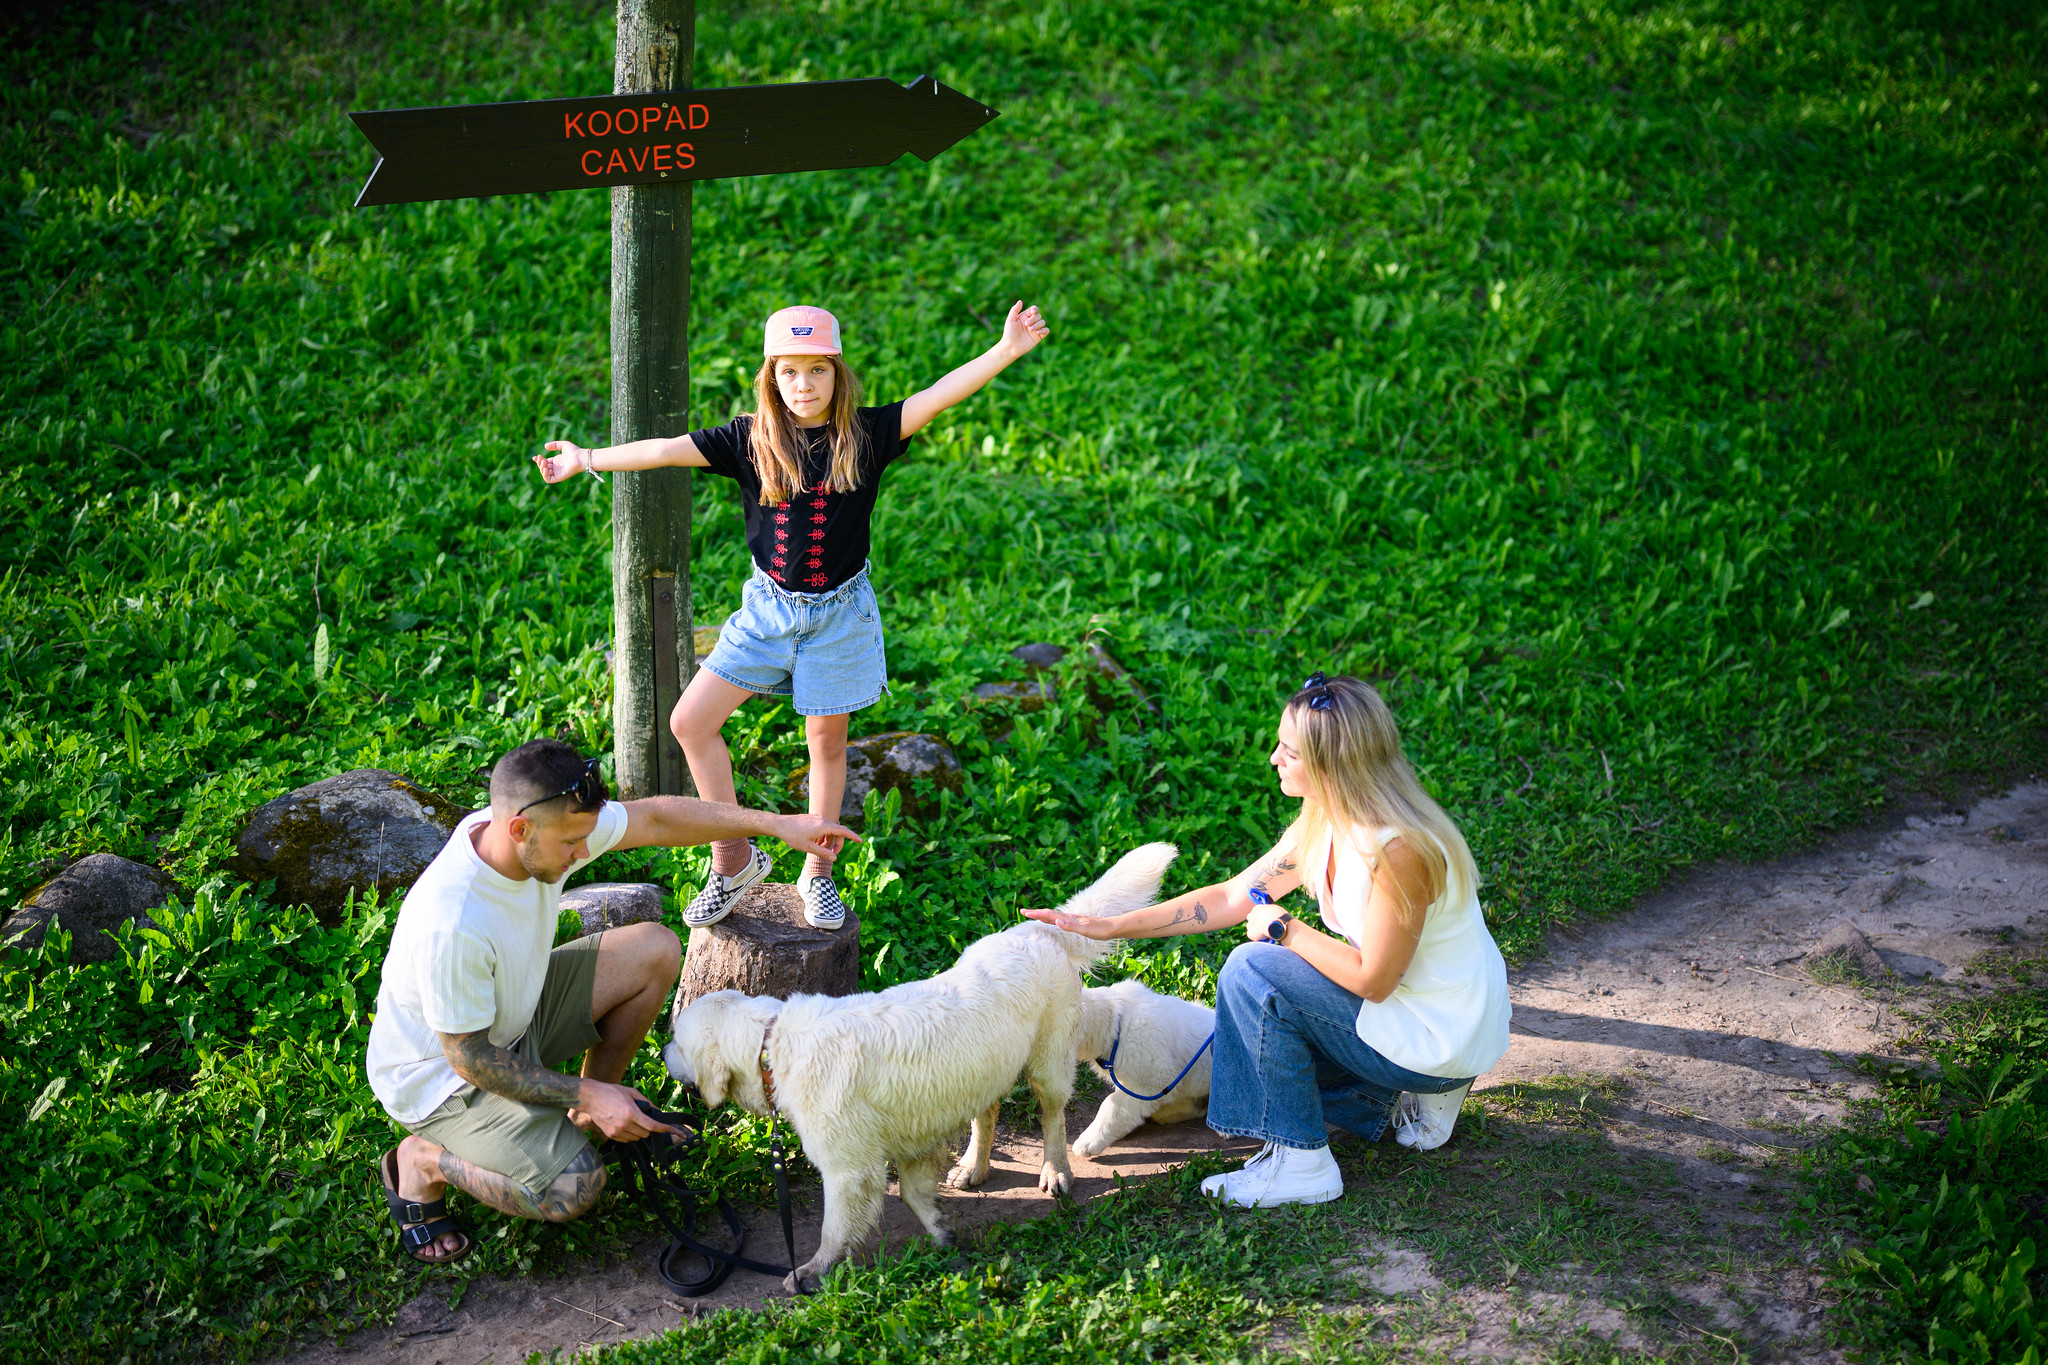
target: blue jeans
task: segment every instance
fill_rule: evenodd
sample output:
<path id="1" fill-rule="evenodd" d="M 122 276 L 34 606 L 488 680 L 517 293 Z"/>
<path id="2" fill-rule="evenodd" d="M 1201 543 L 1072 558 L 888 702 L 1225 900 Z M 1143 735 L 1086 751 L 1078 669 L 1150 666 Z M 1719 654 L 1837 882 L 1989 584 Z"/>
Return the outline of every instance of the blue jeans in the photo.
<path id="1" fill-rule="evenodd" d="M 1216 998 L 1214 1054 L 1207 1125 L 1220 1134 L 1255 1138 L 1303 1150 L 1327 1145 L 1326 1124 L 1335 1124 L 1371 1142 L 1379 1139 L 1402 1091 L 1437 1094 L 1467 1083 L 1470 1078 L 1440 1078 L 1414 1073 L 1384 1058 L 1357 1035 L 1356 1022 L 1363 998 L 1344 990 L 1295 953 L 1280 945 L 1252 942 L 1234 949 L 1219 975 Z"/>

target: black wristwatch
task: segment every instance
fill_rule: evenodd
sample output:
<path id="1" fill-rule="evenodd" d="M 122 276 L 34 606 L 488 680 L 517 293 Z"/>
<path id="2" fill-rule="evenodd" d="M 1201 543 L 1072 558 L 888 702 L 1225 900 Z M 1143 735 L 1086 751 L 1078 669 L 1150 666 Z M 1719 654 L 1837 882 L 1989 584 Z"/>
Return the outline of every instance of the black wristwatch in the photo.
<path id="1" fill-rule="evenodd" d="M 1265 940 L 1270 943 L 1284 946 L 1284 940 L 1288 926 L 1294 922 L 1292 915 L 1283 910 L 1276 918 L 1269 923 Z"/>

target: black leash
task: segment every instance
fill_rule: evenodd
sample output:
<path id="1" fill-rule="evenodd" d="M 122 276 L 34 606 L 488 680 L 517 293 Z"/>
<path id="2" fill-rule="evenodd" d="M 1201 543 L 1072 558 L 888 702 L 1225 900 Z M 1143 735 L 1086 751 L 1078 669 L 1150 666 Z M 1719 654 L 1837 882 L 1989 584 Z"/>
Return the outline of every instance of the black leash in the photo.
<path id="1" fill-rule="evenodd" d="M 1120 1045 L 1121 1021 L 1114 1036 L 1109 1058 L 1096 1058 L 1097 1065 L 1101 1066 L 1108 1075 L 1113 1086 L 1124 1094 L 1142 1102 L 1151 1102 L 1162 1098 L 1171 1092 L 1186 1076 L 1214 1040 L 1214 1031 L 1209 1035 L 1181 1071 L 1166 1088 L 1154 1095 L 1140 1095 L 1124 1086 L 1116 1076 L 1114 1068 L 1115 1059 Z"/>
<path id="2" fill-rule="evenodd" d="M 772 1171 L 789 1265 L 774 1265 L 742 1256 L 746 1233 L 729 1199 L 719 1194 L 713 1206 L 730 1234 L 730 1246 L 711 1246 L 697 1237 L 697 1211 L 701 1194 L 660 1169 L 692 1152 L 705 1139 L 696 1124 L 684 1116 L 662 1112 L 643 1101 L 639 1108 L 651 1118 L 682 1131 L 681 1138 L 661 1132 L 633 1142 L 607 1141 L 605 1155 L 618 1161 L 626 1171 L 636 1200 L 670 1233 L 670 1243 L 658 1256 L 657 1269 L 667 1286 L 682 1297 L 699 1297 L 716 1291 L 737 1267 L 779 1278 L 794 1272 L 793 1226 L 785 1152 L 779 1136 L 779 1116 L 771 1120 L 770 1149 Z M 687 1279 L 678 1267 L 688 1257 L 703 1261 L 704 1274 Z M 670 1216 L 663 1194 L 680 1207 L 680 1223 Z"/>

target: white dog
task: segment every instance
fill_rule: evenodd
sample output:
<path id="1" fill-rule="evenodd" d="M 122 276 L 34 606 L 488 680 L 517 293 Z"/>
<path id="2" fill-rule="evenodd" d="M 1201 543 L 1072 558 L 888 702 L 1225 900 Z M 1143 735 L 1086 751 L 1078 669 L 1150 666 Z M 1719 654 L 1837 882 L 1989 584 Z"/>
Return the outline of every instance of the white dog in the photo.
<path id="1" fill-rule="evenodd" d="M 1186 999 L 1158 994 L 1133 978 L 1105 988 L 1083 990 L 1077 1053 L 1111 1089 L 1089 1127 L 1071 1146 L 1080 1156 L 1095 1157 L 1148 1120 L 1166 1125 L 1205 1115 L 1210 1088 L 1212 1050 L 1200 1050 L 1214 1032 L 1214 1009 Z M 1116 1088 L 1098 1059 L 1108 1059 L 1114 1045 L 1116 1078 L 1131 1092 L 1162 1097 L 1144 1102 Z"/>
<path id="2" fill-rule="evenodd" d="M 979 939 L 946 973 L 876 993 L 842 997 L 795 995 L 785 1002 L 726 990 L 701 997 L 676 1013 L 664 1058 L 670 1072 L 715 1106 L 728 1098 L 754 1114 L 785 1113 L 823 1180 L 825 1207 L 819 1250 L 784 1282 L 790 1292 L 805 1292 L 864 1241 L 877 1224 L 889 1163 L 897 1166 L 902 1200 L 941 1245 L 951 1241 L 936 1204 L 939 1177 L 961 1125 L 975 1119 L 991 1129 L 999 1104 L 1022 1071 L 1039 1103 L 1045 1148 L 1039 1186 L 1048 1195 L 1071 1188 L 1063 1119 L 1074 1081 L 1082 971 L 1111 947 L 1034 921 Z M 1161 842 L 1136 849 L 1063 907 L 1070 913 L 1096 917 L 1150 904 L 1177 850 Z M 985 1158 L 978 1173 L 964 1160 L 948 1179 L 954 1185 L 975 1184 L 986 1171 Z"/>
<path id="3" fill-rule="evenodd" d="M 1071 1146 L 1081 1156 L 1094 1157 L 1150 1119 L 1171 1124 L 1206 1113 L 1212 1058 L 1207 1050 L 1189 1067 L 1189 1062 L 1213 1032 L 1213 1010 L 1198 1003 L 1156 993 L 1133 978 L 1105 988 L 1082 989 L 1075 1043 L 1076 1060 L 1086 1062 L 1111 1089 L 1087 1130 Z M 996 1110 L 975 1116 L 968 1146 L 948 1181 L 955 1186 L 977 1186 L 986 1178 L 992 1152 Z M 1146 1102 L 1117 1089 L 1099 1060 L 1108 1058 L 1114 1046 L 1117 1077 L 1130 1092 L 1161 1097 Z M 1186 1076 L 1173 1084 L 1185 1066 Z"/>

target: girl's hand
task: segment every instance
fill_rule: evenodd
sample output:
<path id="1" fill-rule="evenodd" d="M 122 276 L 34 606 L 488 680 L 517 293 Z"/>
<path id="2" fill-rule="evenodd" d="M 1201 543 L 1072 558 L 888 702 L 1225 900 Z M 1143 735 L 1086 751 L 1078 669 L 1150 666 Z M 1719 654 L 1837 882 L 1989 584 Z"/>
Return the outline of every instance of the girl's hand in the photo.
<path id="1" fill-rule="evenodd" d="M 1019 909 L 1021 915 L 1094 940 L 1111 940 L 1118 937 L 1115 927 L 1115 917 L 1102 918 L 1074 915 L 1048 908 Z"/>
<path id="2" fill-rule="evenodd" d="M 1015 302 L 1007 315 L 1003 330 L 1003 344 L 1013 359 L 1026 354 L 1049 335 L 1049 329 L 1036 305 L 1026 308 L 1020 300 Z"/>
<path id="3" fill-rule="evenodd" d="M 1020 300 L 1013 304 L 1006 317 L 1001 339 L 986 351 L 953 370 L 926 389 L 912 394 L 902 405 L 899 433 L 904 440 L 915 436 L 938 415 L 979 391 L 1013 362 L 1031 350 L 1050 333 L 1036 306 L 1027 309 Z"/>
<path id="4" fill-rule="evenodd" d="M 558 452 L 555 456 L 539 455 L 531 457 L 547 483 L 552 484 L 568 479 L 583 470 L 591 452 L 569 441 L 552 441 L 546 444 L 546 450 Z"/>

